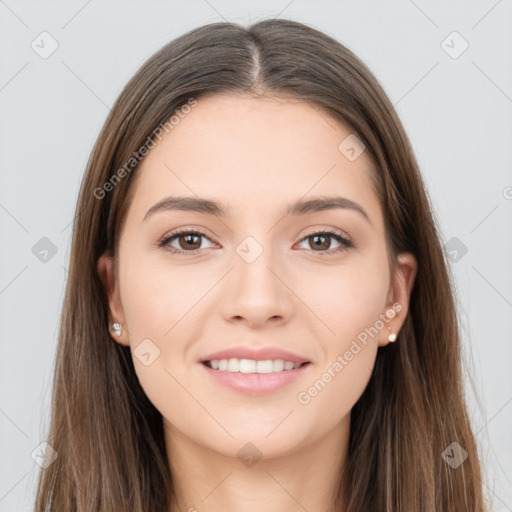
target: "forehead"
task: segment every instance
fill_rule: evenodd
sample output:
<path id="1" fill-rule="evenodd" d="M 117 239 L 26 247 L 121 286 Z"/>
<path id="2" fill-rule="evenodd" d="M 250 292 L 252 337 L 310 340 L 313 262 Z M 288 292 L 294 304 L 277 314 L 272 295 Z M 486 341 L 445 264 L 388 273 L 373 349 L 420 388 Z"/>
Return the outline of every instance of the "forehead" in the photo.
<path id="1" fill-rule="evenodd" d="M 348 127 L 319 107 L 301 100 L 275 96 L 252 97 L 227 94 L 215 94 L 198 98 L 196 105 L 180 117 L 178 122 L 148 153 L 138 167 L 129 214 L 142 219 L 148 208 L 168 194 L 204 197 L 221 200 L 240 214 L 266 209 L 278 212 L 285 206 L 302 197 L 338 194 L 358 202 L 364 202 L 366 211 L 378 208 L 378 202 L 372 187 L 370 177 L 374 167 L 367 151 L 363 151 L 356 159 L 348 159 L 345 150 L 354 135 Z"/>

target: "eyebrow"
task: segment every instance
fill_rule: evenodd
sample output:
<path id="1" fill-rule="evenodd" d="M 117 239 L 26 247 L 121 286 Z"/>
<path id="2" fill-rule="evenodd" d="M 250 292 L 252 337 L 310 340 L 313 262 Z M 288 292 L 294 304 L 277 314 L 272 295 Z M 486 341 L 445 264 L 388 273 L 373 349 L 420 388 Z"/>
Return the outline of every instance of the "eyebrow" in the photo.
<path id="1" fill-rule="evenodd" d="M 221 203 L 215 201 L 197 197 L 184 197 L 168 196 L 159 201 L 150 208 L 145 215 L 143 221 L 160 212 L 171 211 L 175 210 L 182 211 L 189 211 L 221 217 L 226 217 L 231 215 L 232 211 Z M 355 211 L 360 214 L 371 224 L 369 217 L 365 210 L 357 203 L 347 198 L 339 196 L 331 196 L 327 197 L 319 197 L 306 200 L 299 199 L 288 206 L 284 215 L 298 216 L 321 211 L 336 209 L 347 209 Z"/>

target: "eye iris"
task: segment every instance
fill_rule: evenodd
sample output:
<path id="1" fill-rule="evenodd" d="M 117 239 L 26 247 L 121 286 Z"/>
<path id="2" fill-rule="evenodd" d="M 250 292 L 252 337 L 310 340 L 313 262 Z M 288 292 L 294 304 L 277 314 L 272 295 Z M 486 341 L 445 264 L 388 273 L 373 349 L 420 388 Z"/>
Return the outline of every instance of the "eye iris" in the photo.
<path id="1" fill-rule="evenodd" d="M 314 247 L 328 249 L 330 244 L 329 245 L 328 239 L 331 238 L 327 235 L 317 235 L 319 234 L 309 237 L 309 238 L 314 240 L 313 245 Z M 317 243 L 317 240 L 320 239 L 320 238 L 324 240 L 324 243 Z"/>
<path id="2" fill-rule="evenodd" d="M 182 248 L 195 249 L 199 249 L 201 245 L 201 241 L 200 240 L 201 236 L 200 235 L 192 234 L 187 234 L 185 235 L 181 235 L 179 236 L 180 246 Z M 195 246 L 189 245 L 194 243 L 190 240 L 196 237 L 196 241 Z M 182 245 L 182 241 L 184 238 L 186 241 L 186 245 Z"/>

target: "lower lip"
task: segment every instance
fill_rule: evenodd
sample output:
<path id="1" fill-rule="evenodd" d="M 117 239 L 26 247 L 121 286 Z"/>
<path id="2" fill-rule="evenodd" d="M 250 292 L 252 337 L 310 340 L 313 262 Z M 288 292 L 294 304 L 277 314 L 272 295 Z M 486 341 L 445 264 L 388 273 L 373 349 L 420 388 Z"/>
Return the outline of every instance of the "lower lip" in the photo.
<path id="1" fill-rule="evenodd" d="M 308 363 L 296 369 L 277 372 L 265 373 L 260 374 L 254 373 L 249 374 L 237 372 L 230 372 L 213 369 L 200 362 L 200 366 L 216 381 L 222 385 L 233 390 L 250 395 L 261 395 L 273 392 L 284 387 L 289 384 L 298 380 L 310 367 L 312 363 Z"/>

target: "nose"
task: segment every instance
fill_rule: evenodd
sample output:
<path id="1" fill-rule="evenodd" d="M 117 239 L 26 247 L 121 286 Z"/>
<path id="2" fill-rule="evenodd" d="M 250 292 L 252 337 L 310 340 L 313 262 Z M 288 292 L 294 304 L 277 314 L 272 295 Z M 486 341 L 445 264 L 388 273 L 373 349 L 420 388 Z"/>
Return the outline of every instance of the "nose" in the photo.
<path id="1" fill-rule="evenodd" d="M 280 270 L 279 266 L 266 255 L 271 251 L 265 251 L 253 262 L 247 262 L 235 255 L 234 267 L 224 281 L 221 297 L 221 306 L 222 314 L 226 321 L 233 322 L 244 322 L 249 326 L 253 328 L 263 327 L 266 323 L 271 322 L 275 324 L 288 322 L 292 316 L 293 308 L 293 293 L 290 288 L 291 284 L 287 282 L 285 271 Z"/>

